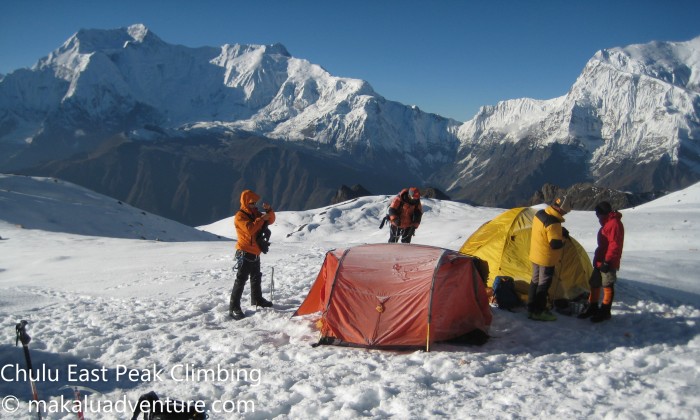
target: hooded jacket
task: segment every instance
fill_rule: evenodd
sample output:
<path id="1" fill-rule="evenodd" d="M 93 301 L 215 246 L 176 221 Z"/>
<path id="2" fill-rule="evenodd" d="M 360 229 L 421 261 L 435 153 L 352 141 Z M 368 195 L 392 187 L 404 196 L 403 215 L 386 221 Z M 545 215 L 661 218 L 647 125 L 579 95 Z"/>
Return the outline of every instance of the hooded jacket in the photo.
<path id="1" fill-rule="evenodd" d="M 530 261 L 541 266 L 551 267 L 556 265 L 560 260 L 562 255 L 564 244 L 563 230 L 561 224 L 565 221 L 561 214 L 551 206 L 537 212 L 532 223 L 530 252 L 529 257 Z"/>
<path id="2" fill-rule="evenodd" d="M 266 211 L 270 218 L 267 220 L 262 219 L 263 214 L 255 206 L 249 206 L 250 203 L 255 204 L 261 197 L 250 190 L 246 190 L 241 193 L 240 200 L 240 209 L 236 214 L 234 218 L 234 222 L 237 234 L 237 238 L 236 249 L 256 255 L 260 255 L 261 250 L 257 243 L 256 238 L 265 223 L 273 224 L 275 220 L 275 214 L 273 210 Z"/>
<path id="3" fill-rule="evenodd" d="M 594 253 L 593 265 L 597 268 L 603 263 L 607 262 L 610 268 L 619 271 L 624 239 L 624 227 L 621 221 L 622 215 L 618 211 L 613 211 L 599 219 L 601 227 L 598 231 L 597 240 L 598 245 Z"/>
<path id="4" fill-rule="evenodd" d="M 389 219 L 392 224 L 403 229 L 410 227 L 418 228 L 422 218 L 422 205 L 420 199 L 416 200 L 409 199 L 408 192 L 409 188 L 405 188 L 396 196 L 394 198 L 390 204 L 388 211 Z"/>

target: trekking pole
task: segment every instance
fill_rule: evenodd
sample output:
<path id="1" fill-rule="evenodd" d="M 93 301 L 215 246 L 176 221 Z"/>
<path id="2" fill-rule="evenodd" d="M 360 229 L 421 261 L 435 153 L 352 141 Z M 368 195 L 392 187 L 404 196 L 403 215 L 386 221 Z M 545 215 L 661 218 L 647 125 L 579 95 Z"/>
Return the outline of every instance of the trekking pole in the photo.
<path id="1" fill-rule="evenodd" d="M 85 418 L 82 411 L 82 405 L 80 400 L 81 394 L 80 396 L 80 391 L 77 386 L 75 387 L 74 388 L 68 385 L 65 385 L 61 387 L 60 386 L 59 390 L 68 389 L 73 391 L 74 395 L 74 406 L 75 406 L 77 410 L 76 414 L 78 419 L 81 420 L 85 420 Z"/>
<path id="2" fill-rule="evenodd" d="M 32 369 L 33 371 L 30 355 L 28 345 L 32 338 L 27 333 L 25 328 L 28 323 L 29 322 L 23 319 L 20 323 L 16 324 L 16 347 L 21 340 L 27 366 L 28 375 L 32 391 L 33 398 L 37 403 L 37 408 L 38 420 L 42 419 L 41 413 L 39 405 L 39 401 L 37 389 L 32 377 Z"/>
<path id="3" fill-rule="evenodd" d="M 82 411 L 81 390 L 84 391 L 90 392 L 94 394 L 99 394 L 99 392 L 93 389 L 88 387 L 75 385 L 72 386 L 66 385 L 59 388 L 59 390 L 63 390 L 65 389 L 72 390 L 74 394 L 74 404 L 77 409 L 77 418 L 80 420 L 86 420 Z"/>
<path id="4" fill-rule="evenodd" d="M 271 275 L 270 294 L 270 300 L 273 304 L 274 302 L 274 267 L 271 267 Z"/>

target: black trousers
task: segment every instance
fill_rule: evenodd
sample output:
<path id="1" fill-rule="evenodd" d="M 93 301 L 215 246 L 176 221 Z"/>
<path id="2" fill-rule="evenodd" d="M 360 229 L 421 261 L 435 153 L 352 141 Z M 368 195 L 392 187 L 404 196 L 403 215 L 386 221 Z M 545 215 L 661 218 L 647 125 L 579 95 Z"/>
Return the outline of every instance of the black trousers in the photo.
<path id="1" fill-rule="evenodd" d="M 261 285 L 262 276 L 259 256 L 249 253 L 244 252 L 242 260 L 240 264 L 234 284 L 230 299 L 230 310 L 240 310 L 240 301 L 246 282 L 250 277 L 251 289 L 251 301 L 253 305 L 262 298 Z"/>
<path id="2" fill-rule="evenodd" d="M 400 228 L 392 223 L 390 226 L 390 232 L 389 243 L 396 243 L 400 239 L 402 243 L 410 243 L 413 236 L 415 232 L 415 227 Z"/>

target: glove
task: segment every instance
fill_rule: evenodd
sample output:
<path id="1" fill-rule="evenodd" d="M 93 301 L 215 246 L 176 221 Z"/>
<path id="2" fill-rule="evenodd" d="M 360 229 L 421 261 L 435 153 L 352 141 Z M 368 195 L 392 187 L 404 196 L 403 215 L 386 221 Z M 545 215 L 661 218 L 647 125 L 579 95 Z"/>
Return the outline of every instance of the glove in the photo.
<path id="1" fill-rule="evenodd" d="M 570 237 L 569 232 L 566 228 L 562 227 L 562 231 L 564 238 L 569 239 Z"/>
<path id="2" fill-rule="evenodd" d="M 599 270 L 602 273 L 608 273 L 610 270 L 609 264 L 608 262 L 604 262 L 600 265 Z"/>

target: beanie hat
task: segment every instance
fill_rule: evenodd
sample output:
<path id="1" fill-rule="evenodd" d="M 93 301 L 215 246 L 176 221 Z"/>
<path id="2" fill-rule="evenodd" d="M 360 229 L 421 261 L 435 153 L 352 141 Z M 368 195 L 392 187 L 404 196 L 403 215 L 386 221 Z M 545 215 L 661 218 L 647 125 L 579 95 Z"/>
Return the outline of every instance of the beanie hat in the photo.
<path id="1" fill-rule="evenodd" d="M 612 210 L 611 204 L 610 203 L 606 201 L 602 201 L 595 206 L 595 212 L 597 216 L 601 215 L 605 215 L 609 214 Z"/>
<path id="2" fill-rule="evenodd" d="M 563 214 L 568 213 L 571 209 L 571 207 L 570 202 L 567 201 L 567 197 L 565 196 L 563 197 L 558 197 L 553 201 L 551 205 L 561 214 Z"/>

